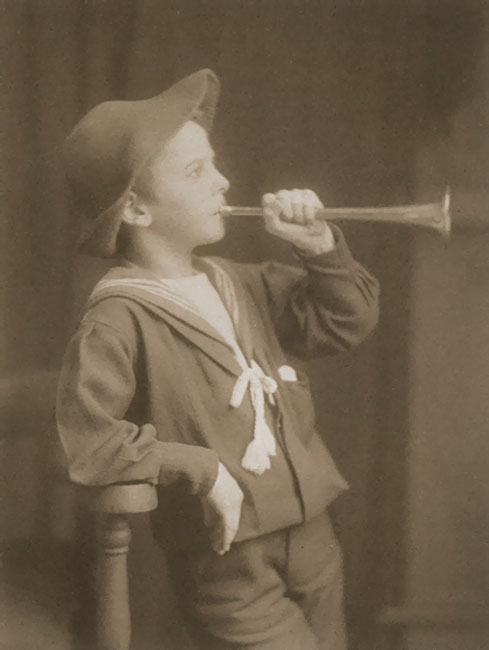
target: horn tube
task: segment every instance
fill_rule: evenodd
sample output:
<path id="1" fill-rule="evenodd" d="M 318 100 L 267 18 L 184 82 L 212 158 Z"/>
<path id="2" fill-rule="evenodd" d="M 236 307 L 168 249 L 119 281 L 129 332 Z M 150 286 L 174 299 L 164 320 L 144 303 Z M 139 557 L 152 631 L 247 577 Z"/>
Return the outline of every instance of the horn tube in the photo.
<path id="1" fill-rule="evenodd" d="M 450 192 L 448 186 L 441 201 L 432 203 L 374 207 L 326 207 L 317 210 L 316 218 L 323 220 L 334 221 L 338 220 L 403 224 L 416 226 L 436 231 L 447 241 L 450 236 L 451 227 L 450 208 Z M 263 208 L 239 206 L 224 206 L 220 212 L 225 216 L 242 216 L 259 217 L 263 216 Z"/>

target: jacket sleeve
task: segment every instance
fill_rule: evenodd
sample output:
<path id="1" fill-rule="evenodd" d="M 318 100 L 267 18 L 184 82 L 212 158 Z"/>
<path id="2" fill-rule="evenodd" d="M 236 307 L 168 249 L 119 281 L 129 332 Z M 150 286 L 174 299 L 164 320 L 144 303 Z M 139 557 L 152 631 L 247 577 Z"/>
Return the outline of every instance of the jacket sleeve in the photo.
<path id="1" fill-rule="evenodd" d="M 353 259 L 341 232 L 337 227 L 332 226 L 335 237 L 335 248 L 326 254 L 310 257 L 296 253 L 302 263 L 302 269 L 271 262 L 260 265 L 260 278 L 266 297 L 274 327 L 284 349 L 295 356 L 306 359 L 318 353 L 331 354 L 349 349 L 363 341 L 376 326 L 378 318 L 378 283 L 362 266 Z"/>
<path id="2" fill-rule="evenodd" d="M 103 323 L 84 321 L 67 347 L 59 380 L 56 410 L 57 427 L 66 458 L 68 474 L 73 482 L 85 485 L 102 485 L 125 482 L 145 482 L 167 485 L 181 479 L 186 480 L 192 493 L 205 494 L 210 490 L 217 476 L 218 458 L 214 451 L 201 447 L 157 440 L 154 426 L 149 423 L 139 426 L 124 419 L 135 393 L 134 352 L 118 331 Z"/>

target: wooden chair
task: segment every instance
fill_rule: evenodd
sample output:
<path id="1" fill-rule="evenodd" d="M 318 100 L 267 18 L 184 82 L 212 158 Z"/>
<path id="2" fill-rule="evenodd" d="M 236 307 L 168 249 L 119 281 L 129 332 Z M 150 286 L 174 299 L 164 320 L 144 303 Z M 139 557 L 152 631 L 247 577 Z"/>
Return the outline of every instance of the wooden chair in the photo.
<path id="1" fill-rule="evenodd" d="M 85 506 L 97 514 L 97 603 L 96 626 L 97 650 L 129 650 L 131 638 L 131 621 L 127 561 L 127 557 L 131 540 L 131 531 L 129 516 L 135 513 L 149 512 L 157 507 L 157 497 L 156 488 L 148 484 L 123 484 L 109 486 L 102 488 L 83 488 Z"/>
<path id="2" fill-rule="evenodd" d="M 97 616 L 96 620 L 97 650 L 129 650 L 131 630 L 127 560 L 131 538 L 130 515 L 137 513 L 149 512 L 157 507 L 157 489 L 148 484 L 113 485 L 103 488 L 73 488 L 65 475 L 57 475 L 57 463 L 53 457 L 58 449 L 53 439 L 55 394 L 58 376 L 57 371 L 37 370 L 0 378 L 0 416 L 2 423 L 2 455 L 0 459 L 0 467 L 7 509 L 3 515 L 8 525 L 3 538 L 4 543 L 20 539 L 37 540 L 41 537 L 67 539 L 74 543 L 76 513 L 79 504 L 95 513 L 97 533 Z"/>

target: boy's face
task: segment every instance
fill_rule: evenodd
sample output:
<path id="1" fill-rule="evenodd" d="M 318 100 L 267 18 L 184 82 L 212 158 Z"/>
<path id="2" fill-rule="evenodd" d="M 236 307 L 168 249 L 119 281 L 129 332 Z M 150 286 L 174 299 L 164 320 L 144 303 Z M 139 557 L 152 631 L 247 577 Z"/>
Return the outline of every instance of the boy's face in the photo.
<path id="1" fill-rule="evenodd" d="M 162 236 L 176 247 L 183 250 L 193 250 L 196 246 L 213 243 L 223 238 L 225 232 L 224 219 L 218 212 L 225 202 L 224 195 L 230 185 L 225 177 L 219 173 L 214 164 L 214 155 L 205 130 L 195 122 L 188 121 L 148 165 L 134 185 L 134 190 L 141 204 L 151 217 L 150 227 L 155 234 Z"/>

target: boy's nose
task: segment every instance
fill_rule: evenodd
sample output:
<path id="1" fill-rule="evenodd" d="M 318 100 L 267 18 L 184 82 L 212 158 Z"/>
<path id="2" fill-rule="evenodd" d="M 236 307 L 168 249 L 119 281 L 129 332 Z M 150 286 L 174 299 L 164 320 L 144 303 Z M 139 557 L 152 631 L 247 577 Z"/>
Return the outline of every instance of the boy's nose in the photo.
<path id="1" fill-rule="evenodd" d="M 215 171 L 216 173 L 216 183 L 217 191 L 224 193 L 229 189 L 230 185 L 230 184 L 227 178 L 216 169 Z"/>

